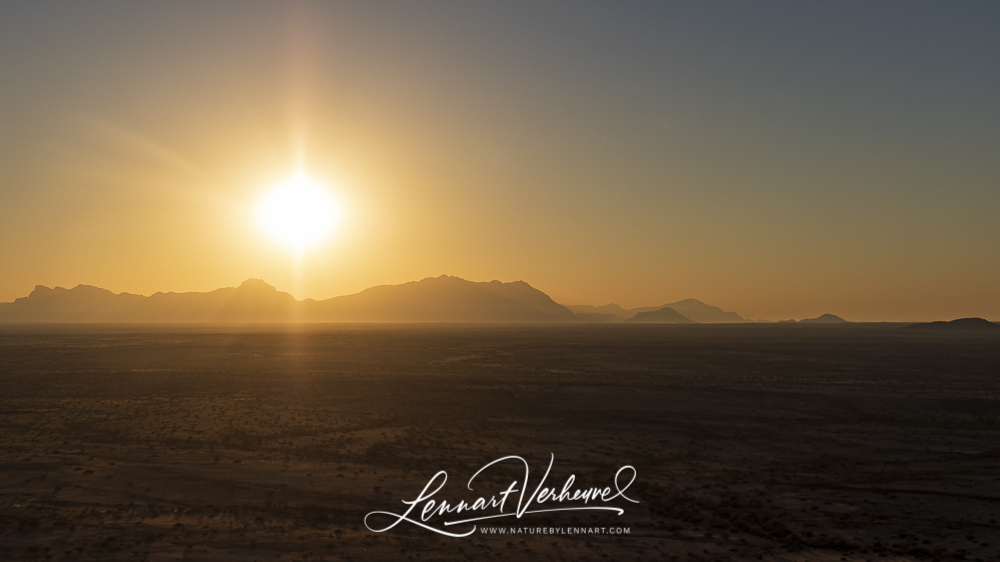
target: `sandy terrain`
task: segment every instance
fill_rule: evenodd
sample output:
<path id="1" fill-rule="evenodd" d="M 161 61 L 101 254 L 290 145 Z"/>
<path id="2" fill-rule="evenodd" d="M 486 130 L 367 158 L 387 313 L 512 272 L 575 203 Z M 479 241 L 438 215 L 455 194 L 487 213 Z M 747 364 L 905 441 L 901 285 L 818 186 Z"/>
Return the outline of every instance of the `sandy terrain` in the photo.
<path id="1" fill-rule="evenodd" d="M 336 327 L 232 329 L 228 328 L 0 327 L 0 559 L 19 560 L 391 560 L 395 559 L 668 560 L 1000 560 L 1000 337 L 907 332 L 894 325 L 797 326 L 793 325 L 675 326 L 599 325 L 567 327 Z M 507 454 L 529 459 L 534 476 L 556 455 L 551 477 L 605 485 L 627 463 L 638 474 L 621 517 L 581 512 L 528 516 L 505 526 L 612 526 L 629 528 L 628 535 L 474 535 L 456 540 L 407 525 L 378 534 L 365 528 L 364 515 L 375 510 L 401 511 L 438 470 L 447 470 L 457 491 L 478 467 Z"/>

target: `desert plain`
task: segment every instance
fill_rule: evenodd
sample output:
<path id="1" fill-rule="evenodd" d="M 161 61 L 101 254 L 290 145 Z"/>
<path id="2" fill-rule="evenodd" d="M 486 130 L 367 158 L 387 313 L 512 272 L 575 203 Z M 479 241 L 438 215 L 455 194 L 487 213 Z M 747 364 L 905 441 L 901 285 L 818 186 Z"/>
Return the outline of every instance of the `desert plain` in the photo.
<path id="1" fill-rule="evenodd" d="M 9 560 L 877 560 L 999 560 L 1000 549 L 1000 338 L 992 333 L 909 332 L 897 324 L 779 325 L 444 325 L 254 325 L 250 326 L 10 325 L 0 327 L 0 559 Z M 538 478 L 553 455 L 552 481 L 562 483 L 571 473 L 580 483 L 609 484 L 620 466 L 633 465 L 637 474 L 621 516 L 571 511 L 505 521 L 505 527 L 615 527 L 629 530 L 622 534 L 484 534 L 452 539 L 406 523 L 381 533 L 366 528 L 365 515 L 375 510 L 402 511 L 437 471 L 447 470 L 449 493 L 457 494 L 476 469 L 507 454 L 524 457 Z"/>

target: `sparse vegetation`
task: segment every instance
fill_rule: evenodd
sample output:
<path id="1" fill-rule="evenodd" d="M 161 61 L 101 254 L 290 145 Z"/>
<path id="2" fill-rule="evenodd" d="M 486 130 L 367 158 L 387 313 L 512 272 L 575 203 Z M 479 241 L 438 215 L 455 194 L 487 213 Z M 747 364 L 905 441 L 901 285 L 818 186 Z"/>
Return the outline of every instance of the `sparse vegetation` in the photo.
<path id="1" fill-rule="evenodd" d="M 867 327 L 793 332 L 774 325 L 676 327 L 615 325 L 572 327 L 397 327 L 330 328 L 278 333 L 150 330 L 126 333 L 6 330 L 0 339 L 0 559 L 303 559 L 434 558 L 622 559 L 773 560 L 840 559 L 997 559 L 1000 541 L 989 540 L 1000 512 L 994 450 L 999 428 L 1000 364 L 994 341 Z M 361 524 L 367 511 L 402 508 L 437 470 L 447 470 L 457 489 L 477 467 L 506 454 L 519 454 L 537 464 L 539 477 L 550 453 L 557 455 L 552 477 L 604 484 L 623 463 L 637 467 L 636 504 L 613 522 L 632 529 L 630 536 L 484 535 L 460 541 L 442 539 L 410 526 L 375 535 Z M 607 525 L 606 518 L 578 513 L 522 521 L 533 526 Z M 504 482 L 499 473 L 478 483 L 485 489 Z"/>

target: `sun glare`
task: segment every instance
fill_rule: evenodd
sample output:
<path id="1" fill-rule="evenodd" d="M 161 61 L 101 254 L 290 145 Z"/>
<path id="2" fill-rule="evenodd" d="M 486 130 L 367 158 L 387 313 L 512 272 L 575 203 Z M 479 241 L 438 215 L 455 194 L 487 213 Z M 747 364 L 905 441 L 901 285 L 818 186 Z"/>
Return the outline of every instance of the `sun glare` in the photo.
<path id="1" fill-rule="evenodd" d="M 266 234 L 273 240 L 299 253 L 321 242 L 331 234 L 339 217 L 339 210 L 333 195 L 323 186 L 300 174 L 276 186 L 264 195 L 258 204 L 256 211 L 258 222 Z"/>

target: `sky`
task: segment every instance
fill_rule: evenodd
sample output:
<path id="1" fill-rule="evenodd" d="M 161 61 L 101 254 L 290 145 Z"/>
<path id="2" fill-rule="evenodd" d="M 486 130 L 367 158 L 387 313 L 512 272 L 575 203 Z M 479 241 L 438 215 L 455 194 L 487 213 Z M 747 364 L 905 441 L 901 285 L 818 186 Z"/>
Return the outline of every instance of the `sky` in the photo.
<path id="1" fill-rule="evenodd" d="M 4 2 L 0 8 L 0 303 L 26 295 L 36 286 L 96 285 L 116 292 L 207 291 L 257 277 L 297 297 L 321 299 L 448 273 L 474 281 L 523 280 L 564 304 L 653 306 L 692 297 L 753 319 L 804 318 L 830 312 L 855 321 L 910 321 L 979 316 L 1000 321 L 1000 3 L 967 1 L 429 2 L 80 2 Z M 326 241 L 298 254 L 268 238 L 253 217 L 258 200 L 297 171 L 304 171 L 339 201 L 340 221 Z"/>

